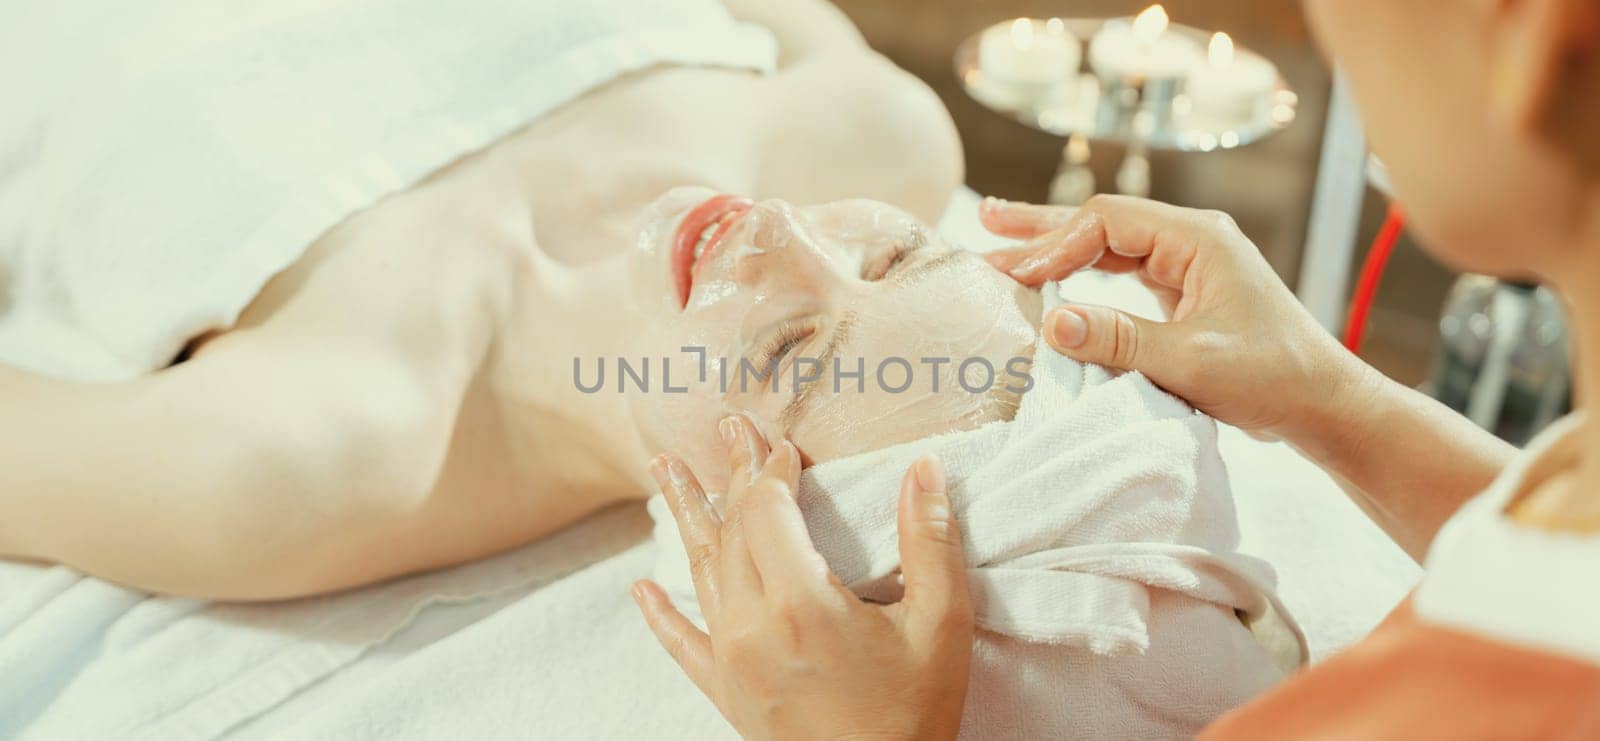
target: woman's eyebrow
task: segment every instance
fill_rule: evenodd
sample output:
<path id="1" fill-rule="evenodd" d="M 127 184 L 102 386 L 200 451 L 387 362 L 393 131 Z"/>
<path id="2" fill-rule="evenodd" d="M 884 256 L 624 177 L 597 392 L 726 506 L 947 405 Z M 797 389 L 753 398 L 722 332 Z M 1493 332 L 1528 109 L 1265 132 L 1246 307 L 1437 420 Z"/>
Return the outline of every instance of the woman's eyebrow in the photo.
<path id="1" fill-rule="evenodd" d="M 815 372 L 819 379 L 807 383 L 797 391 L 780 413 L 778 422 L 783 429 L 787 430 L 791 428 L 814 398 L 814 393 L 823 380 L 833 378 L 837 384 L 837 377 L 831 374 L 833 361 L 838 351 L 848 340 L 858 317 L 855 311 L 846 311 L 831 329 L 827 343 L 822 351 L 816 358 Z"/>
<path id="2" fill-rule="evenodd" d="M 948 251 L 926 260 L 906 267 L 893 276 L 894 282 L 904 284 L 912 282 L 930 273 L 966 258 L 970 253 L 965 250 L 953 248 Z"/>

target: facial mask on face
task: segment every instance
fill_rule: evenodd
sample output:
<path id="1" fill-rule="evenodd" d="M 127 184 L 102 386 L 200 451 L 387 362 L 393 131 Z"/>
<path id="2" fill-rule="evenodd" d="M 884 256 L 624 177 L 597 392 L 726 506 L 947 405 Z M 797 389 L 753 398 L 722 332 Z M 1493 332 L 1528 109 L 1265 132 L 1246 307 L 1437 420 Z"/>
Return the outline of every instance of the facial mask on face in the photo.
<path id="1" fill-rule="evenodd" d="M 938 432 L 969 428 L 1006 416 L 1007 404 L 997 402 L 987 389 L 1004 381 L 1008 361 L 1032 347 L 1037 320 L 1018 311 L 1020 288 L 968 253 L 952 252 L 914 218 L 883 204 L 855 201 L 801 209 L 775 202 L 760 202 L 731 224 L 722 244 L 697 273 L 687 306 L 660 311 L 643 321 L 634 346 L 652 357 L 681 356 L 684 345 L 721 359 L 711 374 L 719 383 L 691 388 L 687 397 L 630 401 L 649 441 L 680 452 L 687 443 L 707 455 L 690 462 L 702 465 L 714 461 L 716 420 L 724 413 L 746 411 L 780 428 L 812 460 L 825 460 Z M 745 359 L 759 364 L 785 342 L 783 372 L 798 371 L 808 359 L 821 379 L 799 404 L 795 379 L 768 393 L 729 393 L 726 376 L 737 376 Z M 705 191 L 691 191 L 692 199 L 665 198 L 643 244 L 661 248 L 663 226 L 710 198 Z M 866 375 L 865 383 L 846 376 Z"/>
<path id="2" fill-rule="evenodd" d="M 884 301 L 861 308 L 860 325 L 915 328 L 901 335 L 892 355 L 909 360 L 917 376 L 907 389 L 880 403 L 819 405 L 798 432 L 820 435 L 831 433 L 853 439 L 882 440 L 885 435 L 911 428 L 933 433 L 973 427 L 1008 415 L 1009 408 L 986 391 L 1013 380 L 1004 370 L 1012 358 L 1031 355 L 1035 322 L 1022 314 L 1016 289 L 1008 290 L 984 282 L 962 281 L 951 283 L 945 293 L 891 289 Z M 870 370 L 883 358 L 867 357 L 865 364 Z"/>

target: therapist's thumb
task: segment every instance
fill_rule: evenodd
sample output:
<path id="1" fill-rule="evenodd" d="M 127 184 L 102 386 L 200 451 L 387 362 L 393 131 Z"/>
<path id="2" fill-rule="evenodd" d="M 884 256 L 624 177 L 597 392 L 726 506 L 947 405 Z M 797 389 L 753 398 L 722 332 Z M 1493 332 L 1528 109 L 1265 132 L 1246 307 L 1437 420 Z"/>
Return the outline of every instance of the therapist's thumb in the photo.
<path id="1" fill-rule="evenodd" d="M 1173 349 L 1161 347 L 1171 342 L 1173 330 L 1169 324 L 1146 320 L 1108 307 L 1072 304 L 1056 307 L 1046 314 L 1043 324 L 1043 333 L 1048 344 L 1058 352 L 1070 358 L 1119 370 L 1138 370 L 1155 380 L 1162 376 L 1160 365 Z"/>
<path id="2" fill-rule="evenodd" d="M 969 615 L 971 611 L 961 533 L 956 523 L 947 489 L 948 484 L 941 462 L 935 456 L 926 456 L 914 462 L 903 477 L 898 512 L 898 527 L 905 592 L 902 603 L 923 625 L 936 626 L 949 620 L 953 616 Z"/>

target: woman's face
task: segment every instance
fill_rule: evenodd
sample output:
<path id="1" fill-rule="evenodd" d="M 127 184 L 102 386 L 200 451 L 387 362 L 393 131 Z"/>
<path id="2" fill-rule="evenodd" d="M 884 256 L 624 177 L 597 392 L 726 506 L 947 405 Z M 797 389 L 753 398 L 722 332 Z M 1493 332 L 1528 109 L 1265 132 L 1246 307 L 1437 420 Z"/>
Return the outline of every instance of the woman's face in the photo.
<path id="1" fill-rule="evenodd" d="M 624 379 L 633 418 L 651 447 L 676 453 L 718 486 L 725 458 L 716 434 L 716 421 L 731 412 L 748 411 L 769 436 L 787 436 L 809 461 L 823 461 L 1003 418 L 1010 413 L 1006 400 L 1024 387 L 1037 325 L 1037 295 L 993 269 L 977 255 L 945 245 L 933 231 L 904 212 L 882 203 L 856 200 L 802 207 L 775 200 L 756 202 L 700 188 L 678 188 L 647 207 L 628 265 L 625 307 L 631 316 L 622 358 L 636 369 L 648 363 L 651 374 L 643 390 L 632 375 Z M 606 393 L 615 392 L 618 378 L 608 377 Z"/>

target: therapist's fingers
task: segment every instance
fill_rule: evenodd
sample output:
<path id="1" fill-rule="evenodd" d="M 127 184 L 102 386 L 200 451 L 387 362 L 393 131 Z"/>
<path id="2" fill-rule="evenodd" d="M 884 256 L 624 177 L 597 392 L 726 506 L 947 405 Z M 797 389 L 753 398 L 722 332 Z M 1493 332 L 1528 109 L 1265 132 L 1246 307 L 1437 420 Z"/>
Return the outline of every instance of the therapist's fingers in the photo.
<path id="1" fill-rule="evenodd" d="M 759 474 L 771 450 L 765 438 L 751 420 L 743 414 L 734 414 L 723 418 L 719 424 L 719 433 L 729 455 L 729 484 L 725 510 L 737 505 L 750 484 Z"/>
<path id="2" fill-rule="evenodd" d="M 1057 243 L 1053 238 L 1038 238 L 1017 246 L 984 253 L 983 257 L 990 265 L 1001 272 L 1009 274 L 1020 264 L 1033 256 L 1045 254 L 1054 248 Z M 1106 252 L 1084 267 L 1107 273 L 1125 273 L 1139 270 L 1143 261 Z M 1068 272 L 1044 270 L 1038 275 L 1029 275 L 1026 280 L 1019 279 L 1024 285 L 1037 286 L 1049 280 L 1059 280 L 1067 278 Z M 1047 273 L 1054 276 L 1047 278 Z"/>
<path id="3" fill-rule="evenodd" d="M 1027 284 L 1060 279 L 1091 264 L 1098 269 L 1114 272 L 1136 264 L 1156 283 L 1175 289 L 1183 289 L 1185 273 L 1201 241 L 1223 243 L 1227 240 L 1206 239 L 1226 231 L 1227 216 L 1221 213 L 1181 208 L 1150 200 L 1123 196 L 1096 195 L 1078 209 L 1066 226 L 1033 240 L 1042 247 L 1037 254 L 1018 264 L 1010 271 L 1013 277 Z"/>
<path id="4" fill-rule="evenodd" d="M 1076 210 L 1076 207 L 1022 203 L 987 197 L 979 204 L 979 221 L 988 231 L 1001 236 L 1020 239 L 1027 239 L 1053 230 L 1065 224 Z"/>
<path id="5" fill-rule="evenodd" d="M 775 590 L 794 591 L 823 595 L 842 587 L 812 543 L 795 497 L 800 469 L 799 455 L 791 443 L 780 440 L 762 474 L 748 494 L 746 516 L 743 523 L 748 532 L 747 539 L 753 558 L 770 593 Z"/>
<path id="6" fill-rule="evenodd" d="M 1071 228 L 1064 228 L 1056 232 L 1030 241 L 1027 246 L 1028 254 L 1002 270 L 1024 285 L 1035 287 L 1049 281 L 1065 280 L 1076 272 L 1092 268 L 1098 272 L 1119 274 L 1139 271 L 1143 266 L 1143 259 L 1124 256 L 1105 251 L 1096 237 L 1085 238 L 1085 233 Z"/>
<path id="7" fill-rule="evenodd" d="M 1069 219 L 1060 226 L 1083 222 L 1093 217 L 1099 220 L 1104 230 L 1105 247 L 1114 253 L 1131 256 L 1142 256 L 1149 253 L 1162 234 L 1182 230 L 1188 237 L 1197 218 L 1218 213 L 1180 207 L 1148 199 L 1122 195 L 1096 194 L 1075 210 Z M 997 207 L 1007 211 L 1021 209 L 1029 204 L 1005 202 Z"/>
<path id="8" fill-rule="evenodd" d="M 996 232 L 1028 239 L 1023 244 L 990 254 L 989 262 L 1028 286 L 1061 279 L 1090 266 L 1101 272 L 1127 272 L 1139 269 L 1153 282 L 1174 289 L 1182 289 L 1185 269 L 1193 258 L 1197 233 L 1212 232 L 1228 218 L 1224 214 L 1178 207 L 1150 200 L 1125 196 L 1097 195 L 1076 209 L 987 199 L 980 210 L 986 225 Z"/>
<path id="9" fill-rule="evenodd" d="M 689 563 L 691 575 L 702 611 L 710 620 L 720 604 L 721 519 L 697 480 L 684 462 L 673 456 L 661 455 L 652 462 L 650 469 L 674 517 Z"/>
<path id="10" fill-rule="evenodd" d="M 971 630 L 972 613 L 961 534 L 955 520 L 942 464 L 936 457 L 928 456 L 915 461 L 903 477 L 898 508 L 899 544 L 905 588 L 904 597 L 900 604 L 905 612 L 908 627 L 914 627 L 928 635 Z"/>
<path id="11" fill-rule="evenodd" d="M 700 690 L 716 703 L 718 698 L 713 650 L 709 637 L 679 611 L 659 585 L 646 579 L 635 583 L 630 592 L 655 638 Z"/>
<path id="12" fill-rule="evenodd" d="M 990 251 L 983 254 L 983 258 L 993 267 L 1002 272 L 1008 272 L 1023 260 L 1039 251 L 1039 247 L 1028 243 L 1012 247 L 999 249 Z"/>
<path id="13" fill-rule="evenodd" d="M 1046 235 L 1042 235 L 1015 246 L 990 251 L 982 254 L 985 261 L 1002 272 L 1010 273 L 1025 261 L 1037 255 L 1043 255 L 1055 251 L 1066 236 L 1065 230 L 1057 230 Z M 1110 253 L 1104 253 L 1083 267 L 1092 267 L 1103 272 L 1128 272 L 1139 268 L 1142 261 L 1136 258 L 1130 258 Z"/>
<path id="14" fill-rule="evenodd" d="M 1104 306 L 1070 304 L 1054 308 L 1046 314 L 1043 323 L 1043 333 L 1048 344 L 1057 351 L 1073 359 L 1121 370 L 1139 370 L 1157 384 L 1165 386 L 1180 372 L 1187 359 L 1178 351 L 1184 331 L 1171 323 L 1151 321 Z"/>
<path id="15" fill-rule="evenodd" d="M 762 580 L 749 549 L 743 521 L 747 513 L 746 500 L 753 481 L 758 475 L 770 453 L 766 442 L 750 421 L 741 415 L 733 415 L 723 419 L 719 428 L 727 450 L 729 465 L 729 485 L 724 510 L 724 526 L 721 532 L 719 595 L 725 604 L 758 598 L 762 591 Z"/>
<path id="16" fill-rule="evenodd" d="M 1099 214 L 1091 210 L 1080 210 L 1062 227 L 1029 240 L 1024 246 L 1034 247 L 1035 252 L 1012 267 L 1008 272 L 1019 281 L 1030 285 L 1049 280 L 1060 280 L 1077 271 L 1100 262 L 1107 255 L 1105 225 Z"/>

